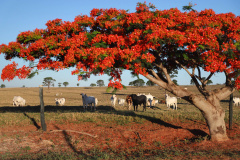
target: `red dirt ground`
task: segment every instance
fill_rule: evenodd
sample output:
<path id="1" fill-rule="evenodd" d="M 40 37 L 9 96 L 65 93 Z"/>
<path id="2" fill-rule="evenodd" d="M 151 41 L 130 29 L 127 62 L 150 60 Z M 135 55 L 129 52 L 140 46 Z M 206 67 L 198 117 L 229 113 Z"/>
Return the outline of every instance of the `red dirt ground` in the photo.
<path id="1" fill-rule="evenodd" d="M 25 149 L 32 153 L 46 152 L 50 150 L 55 151 L 63 151 L 70 150 L 77 153 L 80 149 L 84 151 L 95 148 L 104 150 L 110 148 L 121 150 L 133 150 L 140 146 L 143 149 L 161 149 L 172 146 L 188 150 L 207 150 L 211 149 L 222 150 L 239 150 L 239 157 L 240 155 L 240 127 L 234 123 L 232 130 L 227 130 L 230 140 L 223 142 L 211 142 L 210 140 L 202 138 L 200 140 L 199 136 L 205 137 L 209 133 L 206 125 L 202 122 L 185 121 L 179 124 L 173 122 L 166 125 L 161 125 L 150 122 L 146 122 L 142 124 L 133 123 L 125 125 L 110 124 L 85 122 L 78 124 L 69 123 L 63 124 L 47 124 L 47 131 L 38 130 L 34 125 L 5 127 L 0 129 L 0 154 L 8 152 L 17 152 Z"/>

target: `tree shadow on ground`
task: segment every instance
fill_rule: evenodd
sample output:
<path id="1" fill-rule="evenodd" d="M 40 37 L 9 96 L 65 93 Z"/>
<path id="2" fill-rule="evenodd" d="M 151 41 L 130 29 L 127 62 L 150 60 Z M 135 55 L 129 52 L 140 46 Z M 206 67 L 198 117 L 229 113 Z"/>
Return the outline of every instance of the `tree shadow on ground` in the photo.
<path id="1" fill-rule="evenodd" d="M 61 112 L 65 113 L 70 112 L 91 112 L 95 113 L 114 114 L 127 116 L 131 116 L 145 119 L 153 123 L 176 129 L 185 129 L 191 132 L 193 135 L 198 136 L 204 136 L 204 137 L 208 135 L 207 133 L 201 130 L 197 129 L 192 129 L 182 128 L 181 126 L 172 124 L 161 119 L 149 116 L 137 114 L 139 112 L 139 113 L 143 111 L 141 111 L 135 112 L 136 111 L 121 110 L 117 110 L 110 106 L 103 106 L 101 105 L 96 107 L 97 109 L 97 111 L 91 110 L 91 108 L 89 106 L 86 111 L 84 111 L 83 106 L 45 106 L 45 112 Z M 36 106 L 16 107 L 11 107 L 7 106 L 5 107 L 0 107 L 0 113 L 10 112 L 17 113 L 24 113 L 24 115 L 30 119 L 36 127 L 38 129 L 40 129 L 39 125 L 36 122 L 34 118 L 29 117 L 26 113 L 26 112 L 39 113 L 40 115 L 40 106 Z"/>
<path id="2" fill-rule="evenodd" d="M 89 155 L 85 153 L 81 150 L 78 150 L 74 145 L 71 139 L 72 138 L 70 134 L 67 133 L 67 130 L 63 130 L 59 127 L 56 125 L 53 126 L 59 131 L 61 131 L 61 132 L 64 136 L 65 140 L 70 148 L 71 148 L 73 152 L 77 154 L 85 157 L 86 158 L 91 158 L 91 155 Z"/>
<path id="3" fill-rule="evenodd" d="M 52 106 L 48 105 L 44 107 L 45 112 L 83 112 L 88 111 L 94 111 L 94 106 L 92 110 L 91 110 L 91 106 L 90 108 L 89 105 L 85 111 L 84 111 L 83 106 Z M 40 113 L 40 105 L 36 106 L 32 106 L 18 107 L 12 107 L 8 106 L 0 107 L 0 113 L 13 112 L 11 113 L 27 112 L 36 113 Z M 115 109 L 113 107 L 109 106 L 102 106 L 100 105 L 96 107 L 97 110 L 114 111 Z"/>
<path id="4" fill-rule="evenodd" d="M 165 127 L 169 127 L 175 129 L 185 129 L 192 133 L 193 135 L 198 137 L 200 136 L 204 137 L 209 135 L 205 132 L 199 129 L 194 129 L 182 128 L 181 126 L 175 125 L 165 121 L 161 120 L 161 119 L 149 116 L 142 115 L 136 114 L 139 112 L 131 111 L 121 111 L 117 110 L 113 112 L 114 114 L 114 112 L 118 115 L 130 116 L 135 117 L 142 118 L 147 120 L 153 123 L 160 124 L 158 125 L 163 125 Z M 106 112 L 105 113 L 106 115 Z"/>

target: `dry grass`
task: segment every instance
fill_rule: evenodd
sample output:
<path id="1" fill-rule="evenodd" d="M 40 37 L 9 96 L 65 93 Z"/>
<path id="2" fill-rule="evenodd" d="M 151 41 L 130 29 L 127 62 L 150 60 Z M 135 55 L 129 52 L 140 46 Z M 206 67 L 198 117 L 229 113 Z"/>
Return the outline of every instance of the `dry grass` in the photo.
<path id="1" fill-rule="evenodd" d="M 44 101 L 45 105 L 55 105 L 55 103 L 54 98 L 58 97 L 62 97 L 66 98 L 66 106 L 82 106 L 82 102 L 81 93 L 85 93 L 89 96 L 93 96 L 97 97 L 100 103 L 100 105 L 104 105 L 106 106 L 110 105 L 110 101 L 111 93 L 107 93 L 106 91 L 106 87 L 61 87 L 59 88 L 55 87 L 53 88 L 49 88 L 51 89 L 44 88 Z M 0 88 L 0 96 L 1 98 L 0 107 L 7 106 L 12 106 L 12 100 L 14 96 L 22 96 L 26 101 L 27 106 L 34 106 L 39 105 L 40 102 L 39 97 L 39 88 Z M 156 97 L 158 99 L 163 100 L 165 99 L 164 94 L 165 94 L 165 90 L 157 86 L 153 86 L 155 87 L 127 87 L 127 89 L 124 89 L 117 92 L 117 97 L 120 98 L 124 98 L 129 94 L 145 93 L 146 94 L 150 93 Z M 198 93 L 198 91 L 195 86 L 182 86 L 188 88 L 188 90 Z M 212 90 L 219 87 L 220 86 L 211 85 L 213 86 L 207 86 Z M 240 97 L 240 95 L 238 91 L 234 92 L 234 96 Z M 179 100 L 179 103 L 187 103 L 187 102 L 183 100 Z M 58 96 L 55 95 L 58 93 L 62 93 L 62 95 Z"/>
<path id="2" fill-rule="evenodd" d="M 120 119 L 125 119 L 125 121 L 142 121 L 140 120 L 134 120 L 130 117 L 120 117 L 116 115 L 104 115 L 100 114 L 112 111 L 110 100 L 111 94 L 106 92 L 107 87 L 63 87 L 59 88 L 55 87 L 50 89 L 44 88 L 44 101 L 46 114 L 45 115 L 46 121 L 66 121 L 64 120 L 73 121 L 97 121 L 100 119 L 103 121 L 107 120 L 107 121 L 116 119 L 117 122 Z M 27 116 L 18 113 L 27 112 L 29 117 L 33 117 L 38 122 L 40 121 L 39 112 L 39 106 L 40 102 L 39 97 L 39 88 L 5 88 L 0 90 L 0 95 L 1 99 L 0 106 L 0 125 L 23 125 L 27 123 L 32 123 Z M 180 99 L 178 101 L 178 111 L 170 110 L 167 109 L 165 104 L 159 104 L 153 109 L 147 109 L 147 112 L 139 112 L 137 114 L 149 116 L 156 118 L 163 118 L 170 121 L 182 121 L 191 119 L 194 120 L 204 120 L 199 110 L 184 100 Z M 147 94 L 150 93 L 160 100 L 164 100 L 165 90 L 157 86 L 152 87 L 126 87 L 128 88 L 117 92 L 117 98 L 125 98 L 127 94 L 139 93 L 143 93 Z M 82 102 L 81 93 L 85 93 L 89 96 L 94 96 L 98 98 L 99 102 L 97 112 L 93 113 L 92 112 L 86 113 L 81 112 L 82 110 Z M 24 109 L 22 110 L 17 107 L 12 107 L 12 102 L 13 96 L 22 96 L 26 101 L 26 107 L 21 107 Z M 57 97 L 63 97 L 66 99 L 66 103 L 64 107 L 57 106 L 56 108 L 54 99 Z M 240 107 L 234 107 L 234 122 L 240 123 L 240 119 L 239 115 L 240 111 Z M 228 99 L 221 101 L 221 105 L 222 105 L 226 112 L 226 121 L 228 121 Z M 121 106 L 117 105 L 115 109 L 118 111 L 125 111 L 125 114 L 129 114 L 131 113 L 127 110 L 127 106 Z M 182 86 L 188 88 L 188 90 L 192 91 L 197 93 L 198 92 L 195 86 Z M 239 91 L 234 92 L 234 96 L 240 97 Z M 209 86 L 208 85 L 209 89 L 214 89 L 220 86 Z M 62 93 L 62 96 L 56 96 L 57 93 Z M 138 109 L 142 111 L 142 106 Z M 104 109 L 104 112 L 100 111 Z"/>

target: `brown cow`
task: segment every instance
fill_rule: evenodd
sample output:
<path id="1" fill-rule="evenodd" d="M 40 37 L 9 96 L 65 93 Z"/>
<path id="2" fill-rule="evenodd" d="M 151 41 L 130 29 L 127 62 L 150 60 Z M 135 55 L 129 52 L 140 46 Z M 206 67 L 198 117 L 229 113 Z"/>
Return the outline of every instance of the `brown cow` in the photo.
<path id="1" fill-rule="evenodd" d="M 132 99 L 130 95 L 127 95 L 126 100 L 126 101 L 128 105 L 128 109 L 130 110 L 131 109 Z"/>

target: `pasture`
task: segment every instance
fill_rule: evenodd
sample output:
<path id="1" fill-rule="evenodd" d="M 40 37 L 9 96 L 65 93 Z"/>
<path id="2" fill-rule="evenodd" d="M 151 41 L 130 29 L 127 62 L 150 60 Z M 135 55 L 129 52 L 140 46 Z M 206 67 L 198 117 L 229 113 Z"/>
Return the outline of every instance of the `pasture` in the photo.
<path id="1" fill-rule="evenodd" d="M 229 131 L 228 122 L 229 118 L 228 104 L 229 106 L 228 98 L 220 102 L 225 110 L 226 114 L 225 120 L 230 140 L 226 142 L 210 142 L 208 136 L 209 132 L 206 124 L 200 112 L 192 105 L 182 99 L 178 99 L 178 110 L 167 109 L 166 104 L 158 104 L 152 109 L 148 107 L 146 112 L 142 112 L 143 107 L 139 107 L 137 112 L 133 112 L 133 108 L 129 111 L 127 105 L 121 106 L 117 104 L 115 108 L 111 107 L 111 103 L 110 98 L 112 94 L 106 92 L 106 87 L 56 87 L 48 89 L 44 87 L 44 93 L 45 117 L 47 128 L 46 132 L 41 130 L 39 99 L 39 88 L 0 88 L 0 159 L 87 159 L 183 159 L 206 159 L 207 157 L 213 159 L 240 159 L 240 106 L 234 106 L 233 111 L 233 129 Z M 157 86 L 152 87 L 128 87 L 116 93 L 117 98 L 125 98 L 129 94 L 145 93 L 146 94 L 150 93 L 160 101 L 165 99 L 165 91 Z M 96 97 L 98 100 L 97 110 L 93 112 L 89 108 L 85 113 L 83 110 L 81 93 Z M 12 107 L 12 100 L 14 96 L 22 96 L 26 101 L 26 107 Z M 66 102 L 64 106 L 56 106 L 54 98 L 65 98 Z M 195 86 L 183 86 L 194 92 L 198 92 Z M 239 91 L 234 92 L 234 97 L 240 97 Z M 220 86 L 211 85 L 210 90 Z"/>

